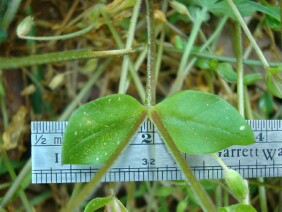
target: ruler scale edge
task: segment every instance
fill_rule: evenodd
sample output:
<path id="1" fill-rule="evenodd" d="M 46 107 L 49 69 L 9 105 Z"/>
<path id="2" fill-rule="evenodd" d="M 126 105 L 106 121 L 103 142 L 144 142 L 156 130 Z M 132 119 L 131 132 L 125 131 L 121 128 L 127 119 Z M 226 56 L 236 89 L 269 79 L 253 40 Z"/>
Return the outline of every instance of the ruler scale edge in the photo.
<path id="1" fill-rule="evenodd" d="M 184 180 L 181 172 L 168 152 L 163 142 L 154 125 L 147 119 L 140 127 L 135 136 L 121 156 L 115 163 L 112 168 L 105 176 L 103 180 L 105 182 L 142 181 L 173 180 Z M 40 121 L 31 123 L 32 166 L 32 183 L 67 183 L 88 182 L 99 169 L 97 166 L 73 165 L 61 165 L 61 144 L 64 131 L 67 121 Z M 264 177 L 275 177 L 282 176 L 282 120 L 249 120 L 247 121 L 253 130 L 256 139 L 256 143 L 248 146 L 233 146 L 218 152 L 217 155 L 224 160 L 228 166 L 240 172 L 245 178 Z M 191 155 L 183 154 L 197 178 L 202 179 L 217 179 L 223 177 L 222 167 L 209 155 Z"/>

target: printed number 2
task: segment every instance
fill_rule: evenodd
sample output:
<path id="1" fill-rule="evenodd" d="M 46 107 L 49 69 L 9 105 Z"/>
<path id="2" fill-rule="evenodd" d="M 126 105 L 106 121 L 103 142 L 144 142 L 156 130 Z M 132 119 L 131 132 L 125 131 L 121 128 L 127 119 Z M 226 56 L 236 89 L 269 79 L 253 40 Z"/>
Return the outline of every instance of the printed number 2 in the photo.
<path id="1" fill-rule="evenodd" d="M 143 158 L 142 160 L 142 162 L 143 160 L 142 165 L 155 165 L 155 159 L 149 159 Z"/>
<path id="2" fill-rule="evenodd" d="M 151 137 L 151 135 L 149 134 L 142 134 L 142 139 L 143 137 L 142 143 L 144 143 L 148 144 L 152 142 Z"/>
<path id="3" fill-rule="evenodd" d="M 46 138 L 42 137 L 44 136 L 42 134 L 39 138 L 36 134 L 36 139 L 35 137 L 36 140 L 35 145 L 38 145 L 38 143 L 42 145 L 45 145 L 46 143 Z"/>

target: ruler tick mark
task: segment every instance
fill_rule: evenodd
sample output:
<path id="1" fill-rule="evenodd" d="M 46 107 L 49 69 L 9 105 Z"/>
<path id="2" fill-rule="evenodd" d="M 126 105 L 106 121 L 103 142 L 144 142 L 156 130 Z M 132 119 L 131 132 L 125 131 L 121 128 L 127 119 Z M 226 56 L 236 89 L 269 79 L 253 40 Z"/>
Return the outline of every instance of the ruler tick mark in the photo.
<path id="1" fill-rule="evenodd" d="M 103 179 L 108 182 L 129 181 L 138 181 L 173 180 L 178 180 L 183 179 L 182 173 L 178 168 L 163 142 L 158 134 L 157 130 L 151 122 L 147 120 L 139 129 L 137 134 L 124 153 Z M 61 146 L 63 139 L 63 135 L 67 122 L 31 122 L 32 152 L 32 183 L 55 183 L 78 182 L 88 182 L 97 172 L 100 167 L 92 166 L 79 166 L 61 165 Z M 231 155 L 222 158 L 228 166 L 239 171 L 245 177 L 268 177 L 282 175 L 282 157 L 277 154 L 267 160 L 263 153 L 269 151 L 278 153 L 282 142 L 282 136 L 281 121 L 266 120 L 249 120 L 248 122 L 255 134 L 257 142 L 255 145 L 241 147 L 237 146 L 232 147 L 227 151 L 241 151 L 245 155 L 240 157 L 235 154 L 231 157 Z M 189 164 L 196 177 L 208 179 L 223 178 L 223 171 L 221 167 L 207 155 L 194 155 L 184 154 L 185 161 Z M 148 162 L 145 166 L 142 166 L 142 158 L 147 158 Z M 150 164 L 150 159 L 155 159 L 155 165 Z M 247 152 L 251 152 L 251 148 L 255 154 L 245 154 Z M 142 145 L 142 139 L 146 141 Z"/>

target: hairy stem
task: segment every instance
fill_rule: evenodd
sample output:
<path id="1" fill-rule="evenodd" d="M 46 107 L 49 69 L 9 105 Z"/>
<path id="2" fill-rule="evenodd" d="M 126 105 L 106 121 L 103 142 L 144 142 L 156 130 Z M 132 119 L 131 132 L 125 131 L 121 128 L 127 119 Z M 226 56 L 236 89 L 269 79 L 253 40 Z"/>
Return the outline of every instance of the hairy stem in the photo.
<path id="1" fill-rule="evenodd" d="M 151 106 L 155 105 L 156 99 L 155 101 L 156 89 L 156 81 L 155 79 L 156 75 L 155 71 L 156 49 L 155 32 L 154 15 L 154 1 L 152 0 L 146 0 L 147 16 L 146 14 L 147 22 L 147 26 L 148 42 L 147 63 L 147 68 L 146 97 L 145 101 L 147 106 Z"/>
<path id="2" fill-rule="evenodd" d="M 19 68 L 27 66 L 44 64 L 58 62 L 68 61 L 73 60 L 86 59 L 101 58 L 114 57 L 121 56 L 134 53 L 140 50 L 140 48 L 133 49 L 129 48 L 131 49 L 114 50 L 100 51 L 74 51 L 60 52 L 43 54 L 39 55 L 35 55 L 23 57 L 11 58 L 0 58 L 0 69 L 8 69 Z"/>
<path id="3" fill-rule="evenodd" d="M 199 182 L 194 175 L 192 171 L 188 165 L 178 149 L 177 148 L 170 135 L 164 125 L 157 111 L 152 110 L 151 112 L 150 110 L 150 118 L 158 129 L 161 134 L 164 141 L 170 152 L 180 168 L 181 168 L 182 172 L 184 175 L 188 183 L 190 184 L 193 191 L 200 203 L 202 208 L 206 211 L 213 212 L 213 211 L 217 211 L 214 205 L 209 196 L 202 187 Z"/>

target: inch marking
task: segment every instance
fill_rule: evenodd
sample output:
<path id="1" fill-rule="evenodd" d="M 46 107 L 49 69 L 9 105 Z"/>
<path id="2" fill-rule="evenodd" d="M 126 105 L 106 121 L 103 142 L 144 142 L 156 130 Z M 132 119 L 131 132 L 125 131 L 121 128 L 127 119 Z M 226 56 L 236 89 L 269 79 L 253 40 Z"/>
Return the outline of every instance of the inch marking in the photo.
<path id="1" fill-rule="evenodd" d="M 183 180 L 182 174 L 168 151 L 156 129 L 150 121 L 146 120 L 139 129 L 127 148 L 114 164 L 112 168 L 105 176 L 103 181 L 110 182 L 135 181 L 178 180 Z M 261 177 L 275 177 L 282 176 L 282 125 L 281 121 L 265 120 L 252 120 L 247 121 L 253 130 L 256 140 L 255 144 L 247 146 L 233 146 L 218 152 L 217 155 L 225 162 L 227 166 L 238 171 L 246 178 Z M 32 153 L 32 183 L 64 183 L 87 182 L 96 174 L 100 167 L 98 166 L 74 165 L 61 165 L 61 146 L 64 132 L 67 122 L 32 122 L 31 127 Z M 183 154 L 184 159 L 190 166 L 196 177 L 203 179 L 217 179 L 223 177 L 222 169 L 216 161 L 209 155 L 195 155 Z"/>

